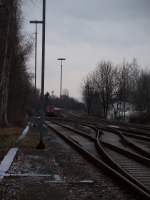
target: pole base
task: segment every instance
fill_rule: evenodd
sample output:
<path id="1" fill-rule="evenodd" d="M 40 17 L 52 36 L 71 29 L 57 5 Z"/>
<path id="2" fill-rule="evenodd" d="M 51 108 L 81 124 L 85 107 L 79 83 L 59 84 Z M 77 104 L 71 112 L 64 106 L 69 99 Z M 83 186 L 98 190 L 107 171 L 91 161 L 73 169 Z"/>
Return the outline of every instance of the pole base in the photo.
<path id="1" fill-rule="evenodd" d="M 36 149 L 45 149 L 45 145 L 43 141 L 41 139 L 38 145 L 37 145 Z"/>

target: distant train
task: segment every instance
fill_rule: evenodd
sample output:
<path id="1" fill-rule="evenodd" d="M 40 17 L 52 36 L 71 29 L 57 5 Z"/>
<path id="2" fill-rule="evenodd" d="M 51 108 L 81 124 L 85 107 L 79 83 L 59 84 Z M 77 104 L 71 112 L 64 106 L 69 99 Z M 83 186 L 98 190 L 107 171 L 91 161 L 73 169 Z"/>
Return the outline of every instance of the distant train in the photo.
<path id="1" fill-rule="evenodd" d="M 55 117 L 60 116 L 61 109 L 57 107 L 51 106 L 53 105 L 49 105 L 47 106 L 46 107 L 45 112 L 46 116 L 54 116 Z"/>

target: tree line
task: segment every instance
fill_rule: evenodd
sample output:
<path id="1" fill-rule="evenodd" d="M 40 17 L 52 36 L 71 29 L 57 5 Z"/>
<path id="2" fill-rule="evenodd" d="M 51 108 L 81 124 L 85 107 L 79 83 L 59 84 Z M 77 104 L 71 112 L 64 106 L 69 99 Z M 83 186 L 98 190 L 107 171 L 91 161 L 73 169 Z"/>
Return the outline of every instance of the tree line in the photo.
<path id="1" fill-rule="evenodd" d="M 107 61 L 100 62 L 96 68 L 90 73 L 87 76 L 83 82 L 82 87 L 82 91 L 83 99 L 87 109 L 88 114 L 95 114 L 99 115 L 104 118 L 108 118 L 109 114 L 113 111 L 114 118 L 126 119 L 126 115 L 127 107 L 130 106 L 133 111 L 138 112 L 140 115 L 144 113 L 148 116 L 150 113 L 150 72 L 141 68 L 138 63 L 136 59 L 133 59 L 132 62 L 123 61 L 121 64 L 115 65 L 111 62 Z"/>
<path id="2" fill-rule="evenodd" d="M 22 33 L 22 25 L 21 4 L 21 0 L 1 0 L 0 3 L 0 62 L 0 126 L 7 126 L 12 123 L 19 123 L 20 120 L 24 118 L 26 110 L 31 104 L 32 97 L 33 93 L 33 87 L 31 83 L 32 78 L 27 69 L 26 62 L 30 53 L 32 49 L 32 45 L 29 39 L 26 38 Z"/>
<path id="3" fill-rule="evenodd" d="M 85 108 L 84 104 L 80 102 L 74 98 L 69 96 L 69 93 L 67 89 L 65 89 L 62 94 L 61 98 L 58 97 L 53 94 L 51 94 L 51 95 L 47 92 L 44 97 L 45 107 L 45 109 L 47 105 L 51 105 L 57 107 L 68 110 L 78 111 L 82 111 L 86 109 Z"/>

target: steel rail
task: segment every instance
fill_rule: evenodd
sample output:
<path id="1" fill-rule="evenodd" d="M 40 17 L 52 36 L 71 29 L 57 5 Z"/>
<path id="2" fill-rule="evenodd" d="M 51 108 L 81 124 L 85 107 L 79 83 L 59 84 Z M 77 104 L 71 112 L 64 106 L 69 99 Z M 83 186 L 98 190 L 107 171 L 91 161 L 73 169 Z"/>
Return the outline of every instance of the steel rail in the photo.
<path id="1" fill-rule="evenodd" d="M 101 142 L 104 144 L 105 144 L 105 145 L 117 150 L 122 152 L 123 154 L 123 152 L 127 155 L 132 157 L 133 158 L 138 159 L 136 160 L 140 161 L 145 164 L 149 165 L 150 161 L 149 153 L 150 155 L 150 153 L 146 151 L 139 145 L 138 146 L 135 144 L 133 145 L 129 144 L 127 145 L 132 146 L 132 149 L 134 149 L 138 152 L 140 153 L 132 152 L 129 150 L 128 151 L 124 149 L 120 148 L 105 142 Z M 100 129 L 100 128 L 85 124 L 82 123 L 83 126 L 86 126 L 96 131 L 100 130 L 105 131 L 108 131 L 117 134 L 123 141 L 124 142 L 127 144 L 127 140 L 129 139 L 124 140 L 125 138 L 124 134 L 123 134 L 120 132 L 116 130 L 110 129 L 112 128 L 106 129 L 108 128 L 103 127 Z M 132 142 L 133 144 L 133 142 L 129 140 L 131 144 Z"/>
<path id="2" fill-rule="evenodd" d="M 116 134 L 120 136 L 123 142 L 129 146 L 133 149 L 135 150 L 144 157 L 150 159 L 150 152 L 139 144 L 135 142 L 130 139 L 128 139 L 128 137 L 122 132 L 113 128 L 100 126 L 98 126 L 94 127 L 100 130 L 111 132 Z M 88 126 L 92 128 L 92 126 L 90 125 L 86 125 Z M 85 124 L 84 122 L 84 124 L 82 123 L 84 126 Z"/>
<path id="3" fill-rule="evenodd" d="M 100 135 L 98 132 L 97 139 L 97 144 L 100 151 L 103 155 L 106 160 L 106 164 L 107 163 L 109 164 L 110 162 L 113 168 L 114 165 L 114 169 L 118 170 L 118 171 L 131 181 L 135 184 L 141 188 L 145 191 L 149 193 L 150 193 L 150 190 L 144 185 L 135 178 L 129 173 L 118 163 L 109 155 L 110 154 L 106 152 L 102 145 L 100 141 Z"/>
<path id="4" fill-rule="evenodd" d="M 133 141 L 128 139 L 127 137 L 122 134 L 120 135 L 123 141 L 127 144 L 133 148 L 138 152 L 146 157 L 150 159 L 150 152 L 149 152 L 138 144 L 134 142 Z"/>
<path id="5" fill-rule="evenodd" d="M 124 135 L 129 137 L 141 140 L 150 142 L 150 137 L 139 135 L 129 133 L 123 132 Z"/>
<path id="6" fill-rule="evenodd" d="M 81 153 L 89 160 L 91 161 L 98 166 L 101 167 L 112 175 L 114 175 L 118 177 L 121 180 L 129 184 L 133 188 L 147 199 L 150 199 L 150 191 L 144 187 L 141 183 L 137 183 L 137 181 L 136 180 L 132 181 L 123 174 L 120 173 L 122 172 L 117 172 L 117 170 L 112 167 L 111 167 L 106 163 L 100 159 L 96 157 L 88 151 L 86 150 L 79 144 L 71 138 L 62 133 L 55 128 L 50 125 L 46 123 L 49 128 L 50 128 L 56 133 L 60 136 L 68 143 Z"/>
<path id="7" fill-rule="evenodd" d="M 146 158 L 150 159 L 150 153 L 144 149 L 139 145 L 136 144 L 130 140 L 126 137 L 125 136 L 122 132 L 113 128 L 109 127 L 99 126 L 95 126 L 88 123 L 82 122 L 78 124 L 85 126 L 86 126 L 96 131 L 98 131 L 99 130 L 112 132 L 118 135 L 122 138 L 122 140 L 124 143 L 129 145 L 132 149 L 136 150 L 139 154 L 139 156 L 142 155 L 143 159 L 148 159 Z M 62 119 L 61 121 L 63 121 Z M 72 120 L 71 121 L 72 123 Z"/>
<path id="8" fill-rule="evenodd" d="M 142 163 L 146 165 L 150 166 L 150 159 L 147 158 L 131 151 L 129 150 L 127 150 L 123 148 L 121 148 L 112 144 L 102 141 L 101 140 L 101 144 L 107 147 L 108 148 L 120 153 L 127 156 L 128 157 L 134 159 L 134 160 Z"/>

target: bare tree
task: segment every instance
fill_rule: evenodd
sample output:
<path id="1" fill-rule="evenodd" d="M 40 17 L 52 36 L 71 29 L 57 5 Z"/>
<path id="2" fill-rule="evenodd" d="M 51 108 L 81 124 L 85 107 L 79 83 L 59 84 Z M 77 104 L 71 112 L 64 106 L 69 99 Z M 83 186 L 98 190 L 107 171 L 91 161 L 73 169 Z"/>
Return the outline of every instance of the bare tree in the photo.
<path id="1" fill-rule="evenodd" d="M 85 102 L 87 110 L 88 115 L 90 115 L 91 111 L 92 103 L 94 95 L 94 89 L 91 77 L 89 77 L 91 76 L 87 77 L 84 81 L 82 88 L 82 94 L 84 103 Z"/>
<path id="2" fill-rule="evenodd" d="M 145 70 L 141 71 L 138 64 L 136 59 L 133 59 L 131 63 L 123 61 L 121 64 L 115 66 L 108 62 L 101 62 L 95 70 L 87 76 L 84 83 L 84 87 L 82 89 L 83 98 L 85 103 L 87 107 L 88 113 L 93 109 L 98 110 L 98 109 L 103 110 L 103 118 L 107 118 L 109 111 L 114 111 L 115 116 L 119 117 L 126 118 L 126 112 L 128 108 L 134 110 L 141 111 L 147 114 L 150 114 L 150 73 Z"/>
<path id="3" fill-rule="evenodd" d="M 63 96 L 65 96 L 69 97 L 69 90 L 65 88 L 64 90 L 63 88 Z"/>
<path id="4" fill-rule="evenodd" d="M 98 115 L 102 115 L 105 118 L 107 118 L 109 109 L 113 106 L 113 100 L 116 94 L 117 87 L 116 78 L 117 72 L 117 68 L 114 66 L 113 66 L 111 62 L 103 62 L 99 63 L 97 68 L 92 72 L 94 73 L 89 74 L 85 80 L 82 95 L 83 95 L 83 99 L 85 103 L 89 114 L 91 110 L 92 107 L 94 111 L 95 110 L 101 109 L 97 113 Z M 103 109 L 103 113 L 102 111 Z"/>
<path id="5" fill-rule="evenodd" d="M 12 42 L 11 34 L 12 24 L 12 20 L 14 20 L 15 15 L 14 11 L 16 6 L 16 1 L 14 0 L 12 1 L 2 2 L 3 4 L 3 8 L 5 9 L 5 15 L 4 19 L 7 21 L 6 30 L 6 34 L 4 40 L 4 49 L 2 65 L 1 71 L 0 86 L 0 92 L 1 96 L 0 103 L 0 123 L 2 126 L 4 125 L 8 126 L 7 110 L 8 104 L 8 99 L 9 87 L 8 89 L 9 83 L 9 79 L 11 63 L 12 56 L 11 51 L 9 54 L 9 48 L 11 48 L 10 44 L 8 43 Z M 6 13 L 8 13 L 8 17 L 6 14 Z"/>
<path id="6" fill-rule="evenodd" d="M 2 19 L 2 27 L 0 27 L 0 31 L 1 35 L 0 40 L 1 44 L 0 49 L 0 126 L 8 126 L 8 121 L 16 121 L 16 116 L 18 112 L 22 113 L 25 112 L 25 107 L 29 106 L 31 102 L 32 90 L 33 88 L 31 82 L 31 77 L 27 71 L 26 62 L 28 56 L 31 50 L 31 44 L 29 41 L 25 41 L 21 33 L 21 28 L 22 20 L 20 6 L 21 1 L 17 0 L 2 0 L 3 12 L 0 12 L 0 19 Z"/>
<path id="7" fill-rule="evenodd" d="M 119 104 L 120 102 L 120 107 L 122 111 L 122 115 L 125 120 L 126 106 L 127 105 L 125 104 L 130 103 L 134 104 L 133 99 L 134 94 L 136 87 L 139 74 L 139 69 L 136 59 L 132 59 L 134 60 L 130 63 L 123 61 L 123 63 L 122 64 L 118 66 L 119 71 L 118 72 L 118 86 L 119 84 L 118 90 L 117 97 Z"/>
<path id="8" fill-rule="evenodd" d="M 137 83 L 137 87 L 136 91 L 135 100 L 136 109 L 143 112 L 150 113 L 150 72 L 145 72 L 147 71 L 142 70 L 138 80 Z"/>
<path id="9" fill-rule="evenodd" d="M 103 110 L 103 114 L 104 118 L 107 118 L 108 113 L 110 105 L 112 104 L 112 99 L 114 94 L 115 88 L 115 73 L 116 73 L 115 69 L 111 63 L 109 62 L 101 62 L 98 66 L 94 74 L 93 80 L 94 79 L 95 90 L 98 92 L 99 96 L 100 103 L 102 104 Z"/>

